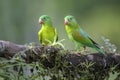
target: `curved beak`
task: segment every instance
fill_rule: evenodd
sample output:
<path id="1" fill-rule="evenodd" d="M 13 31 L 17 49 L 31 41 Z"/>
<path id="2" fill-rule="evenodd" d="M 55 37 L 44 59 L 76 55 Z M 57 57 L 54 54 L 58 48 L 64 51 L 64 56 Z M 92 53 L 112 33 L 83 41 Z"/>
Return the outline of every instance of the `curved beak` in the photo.
<path id="1" fill-rule="evenodd" d="M 39 19 L 38 23 L 41 24 L 43 23 L 42 19 Z"/>
<path id="2" fill-rule="evenodd" d="M 65 26 L 66 25 L 70 24 L 69 23 L 69 22 L 66 18 L 64 21 Z"/>

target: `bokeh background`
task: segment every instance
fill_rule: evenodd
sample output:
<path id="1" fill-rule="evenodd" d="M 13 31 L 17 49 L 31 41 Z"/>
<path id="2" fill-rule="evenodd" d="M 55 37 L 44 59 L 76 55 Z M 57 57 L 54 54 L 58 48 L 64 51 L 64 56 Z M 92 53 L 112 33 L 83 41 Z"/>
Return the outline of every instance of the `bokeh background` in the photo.
<path id="1" fill-rule="evenodd" d="M 70 48 L 70 49 L 74 48 L 74 44 L 70 41 L 68 39 L 65 29 L 63 21 L 65 16 L 68 15 L 72 15 L 76 18 L 80 25 L 90 36 L 93 39 L 97 42 L 102 45 L 103 42 L 102 41 L 101 36 L 103 36 L 111 40 L 109 41 L 114 44 L 118 47 L 118 50 L 120 50 L 120 0 L 0 0 L 0 40 L 5 40 L 14 42 L 18 44 L 23 44 L 32 42 L 36 42 L 38 43 L 37 33 L 41 27 L 39 26 L 42 26 L 38 24 L 38 20 L 41 15 L 45 14 L 49 15 L 52 19 L 54 25 L 57 29 L 59 34 L 59 40 L 64 39 L 66 40 L 62 43 L 64 44 L 66 48 Z"/>

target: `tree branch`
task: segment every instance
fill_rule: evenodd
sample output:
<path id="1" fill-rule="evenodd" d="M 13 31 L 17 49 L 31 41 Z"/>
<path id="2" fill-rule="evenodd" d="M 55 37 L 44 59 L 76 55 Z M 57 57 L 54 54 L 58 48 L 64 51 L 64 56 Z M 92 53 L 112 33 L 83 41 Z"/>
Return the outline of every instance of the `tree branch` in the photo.
<path id="1" fill-rule="evenodd" d="M 7 41 L 2 41 L 1 39 L 0 44 L 0 57 L 3 57 L 9 59 L 13 57 L 13 56 L 17 54 L 21 54 L 23 59 L 25 59 L 26 62 L 30 62 L 39 61 L 43 59 L 41 58 L 45 58 L 43 61 L 41 62 L 47 67 L 52 67 L 54 66 L 56 57 L 61 54 L 60 58 L 62 62 L 63 61 L 67 61 L 70 65 L 74 65 L 75 66 L 80 64 L 80 63 L 88 61 L 88 62 L 92 62 L 96 65 L 93 66 L 96 68 L 100 67 L 98 68 L 108 68 L 112 65 L 117 65 L 119 70 L 120 68 L 120 56 L 119 54 L 109 53 L 108 52 L 107 57 L 104 56 L 98 53 L 94 53 L 85 55 L 78 53 L 77 54 L 73 52 L 64 50 L 61 48 L 56 48 L 52 46 L 30 46 L 20 45 Z M 43 56 L 43 55 L 47 55 L 44 57 Z M 45 57 L 47 56 L 47 57 L 46 59 Z"/>

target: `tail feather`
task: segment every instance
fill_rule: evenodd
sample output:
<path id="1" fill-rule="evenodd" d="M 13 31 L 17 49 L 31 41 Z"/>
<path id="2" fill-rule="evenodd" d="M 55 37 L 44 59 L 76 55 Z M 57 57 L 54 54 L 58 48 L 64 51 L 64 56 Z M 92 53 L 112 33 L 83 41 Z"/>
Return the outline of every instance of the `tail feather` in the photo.
<path id="1" fill-rule="evenodd" d="M 105 55 L 106 56 L 105 50 L 104 52 L 100 47 L 97 46 L 99 45 L 95 45 L 95 49 L 101 54 Z"/>

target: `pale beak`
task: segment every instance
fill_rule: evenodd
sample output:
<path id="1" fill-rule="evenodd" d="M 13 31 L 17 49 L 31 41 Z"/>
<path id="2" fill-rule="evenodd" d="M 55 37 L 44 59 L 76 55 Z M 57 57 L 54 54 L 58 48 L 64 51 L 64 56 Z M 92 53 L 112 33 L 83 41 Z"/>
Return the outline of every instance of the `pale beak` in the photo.
<path id="1" fill-rule="evenodd" d="M 69 22 L 66 18 L 64 21 L 65 26 L 66 25 L 70 24 L 69 23 Z"/>
<path id="2" fill-rule="evenodd" d="M 42 19 L 39 19 L 38 23 L 41 24 L 43 23 Z"/>

